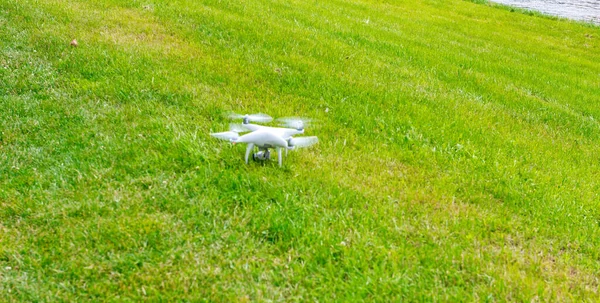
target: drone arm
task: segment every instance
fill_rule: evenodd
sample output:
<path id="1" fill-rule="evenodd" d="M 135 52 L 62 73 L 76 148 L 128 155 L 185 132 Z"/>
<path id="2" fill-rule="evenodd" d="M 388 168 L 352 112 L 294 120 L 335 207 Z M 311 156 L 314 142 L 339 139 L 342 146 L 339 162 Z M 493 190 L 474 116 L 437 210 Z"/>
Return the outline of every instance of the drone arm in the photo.
<path id="1" fill-rule="evenodd" d="M 245 161 L 247 165 L 248 163 L 249 156 L 254 147 L 254 143 L 249 143 L 246 150 L 245 157 Z"/>

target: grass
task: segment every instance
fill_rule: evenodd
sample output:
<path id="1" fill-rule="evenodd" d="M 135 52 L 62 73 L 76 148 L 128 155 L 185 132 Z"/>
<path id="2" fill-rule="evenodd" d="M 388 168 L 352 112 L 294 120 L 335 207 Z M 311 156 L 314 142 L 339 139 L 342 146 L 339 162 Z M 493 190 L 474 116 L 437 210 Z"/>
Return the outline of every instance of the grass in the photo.
<path id="1" fill-rule="evenodd" d="M 466 1 L 265 1 L 3 0 L 0 9 L 0 301 L 337 301 L 599 301 L 600 269 L 599 145 L 600 141 L 600 31 L 597 26 L 518 13 Z M 307 134 L 319 136 L 319 145 L 287 156 L 281 169 L 275 164 L 243 163 L 244 148 L 215 141 L 207 133 L 228 129 L 223 114 L 231 111 L 245 113 L 264 112 L 276 117 L 298 115 L 320 120 Z M 79 47 L 68 45 L 75 38 Z"/>

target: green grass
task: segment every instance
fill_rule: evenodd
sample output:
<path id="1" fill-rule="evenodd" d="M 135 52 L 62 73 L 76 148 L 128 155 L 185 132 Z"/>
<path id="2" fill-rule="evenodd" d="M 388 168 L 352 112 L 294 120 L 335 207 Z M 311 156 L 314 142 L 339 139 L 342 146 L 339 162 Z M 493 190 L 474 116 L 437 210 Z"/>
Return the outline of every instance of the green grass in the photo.
<path id="1" fill-rule="evenodd" d="M 2 0 L 0 9 L 0 301 L 244 301 L 600 301 L 600 80 L 600 28 L 592 25 L 521 13 L 466 1 L 302 1 Z M 320 137 L 319 145 L 287 156 L 281 169 L 274 163 L 243 163 L 244 146 L 223 144 L 207 135 L 211 132 L 226 130 L 229 122 L 222 116 L 230 110 L 243 113 L 263 112 L 277 117 L 295 115 L 312 117 L 321 122 L 306 132 Z M 77 38 L 79 47 L 68 45 Z"/>

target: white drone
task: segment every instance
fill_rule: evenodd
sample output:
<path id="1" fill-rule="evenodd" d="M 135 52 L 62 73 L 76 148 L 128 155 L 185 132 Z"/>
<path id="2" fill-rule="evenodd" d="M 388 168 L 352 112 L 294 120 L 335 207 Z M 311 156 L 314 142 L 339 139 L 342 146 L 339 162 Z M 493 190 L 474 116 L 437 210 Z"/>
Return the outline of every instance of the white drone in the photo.
<path id="1" fill-rule="evenodd" d="M 285 118 L 279 119 L 285 127 L 273 127 L 251 124 L 250 122 L 266 123 L 272 121 L 271 117 L 265 114 L 240 115 L 236 114 L 231 114 L 228 118 L 235 119 L 242 119 L 242 124 L 231 124 L 230 131 L 215 133 L 211 133 L 211 136 L 219 139 L 226 140 L 234 144 L 239 143 L 248 143 L 245 155 L 245 162 L 248 163 L 249 156 L 254 147 L 258 147 L 259 151 L 253 154 L 254 161 L 265 161 L 270 159 L 270 148 L 274 148 L 277 150 L 279 167 L 282 165 L 282 149 L 285 149 L 287 156 L 287 151 L 298 148 L 311 146 L 319 141 L 316 136 L 294 138 L 292 136 L 304 133 L 304 126 L 309 120 L 297 118 Z M 241 135 L 244 131 L 249 133 Z"/>

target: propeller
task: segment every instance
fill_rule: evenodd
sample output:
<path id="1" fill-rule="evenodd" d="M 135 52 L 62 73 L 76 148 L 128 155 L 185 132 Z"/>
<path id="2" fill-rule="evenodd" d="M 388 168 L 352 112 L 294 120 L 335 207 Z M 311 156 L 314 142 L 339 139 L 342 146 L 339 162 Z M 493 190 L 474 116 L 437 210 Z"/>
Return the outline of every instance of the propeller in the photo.
<path id="1" fill-rule="evenodd" d="M 305 137 L 291 138 L 288 140 L 288 144 L 290 147 L 299 148 L 307 147 L 315 144 L 318 142 L 318 138 L 315 136 L 311 136 L 309 137 Z"/>
<path id="2" fill-rule="evenodd" d="M 269 122 L 273 120 L 273 118 L 268 115 L 260 113 L 254 114 L 250 114 L 242 115 L 234 113 L 231 113 L 228 117 L 231 119 L 243 119 L 243 123 L 246 124 L 252 122 L 265 123 Z"/>
<path id="3" fill-rule="evenodd" d="M 236 141 L 239 137 L 239 133 L 246 132 L 250 131 L 244 127 L 243 126 L 243 125 L 231 123 L 230 126 L 230 130 L 225 132 L 213 133 L 209 134 L 212 136 L 219 139 L 226 140 L 232 142 Z"/>
<path id="4" fill-rule="evenodd" d="M 242 125 L 240 124 L 231 123 L 230 125 L 230 129 L 229 130 L 233 132 L 240 133 L 248 132 L 249 130 Z"/>
<path id="5" fill-rule="evenodd" d="M 299 130 L 303 130 L 305 126 L 306 126 L 313 120 L 308 118 L 292 117 L 285 117 L 287 118 L 282 118 L 278 119 L 278 120 L 282 126 Z"/>
<path id="6" fill-rule="evenodd" d="M 228 141 L 232 142 L 236 141 L 239 137 L 239 135 L 237 132 L 231 131 L 226 131 L 228 132 L 211 133 L 210 135 L 214 137 L 219 139 Z"/>

